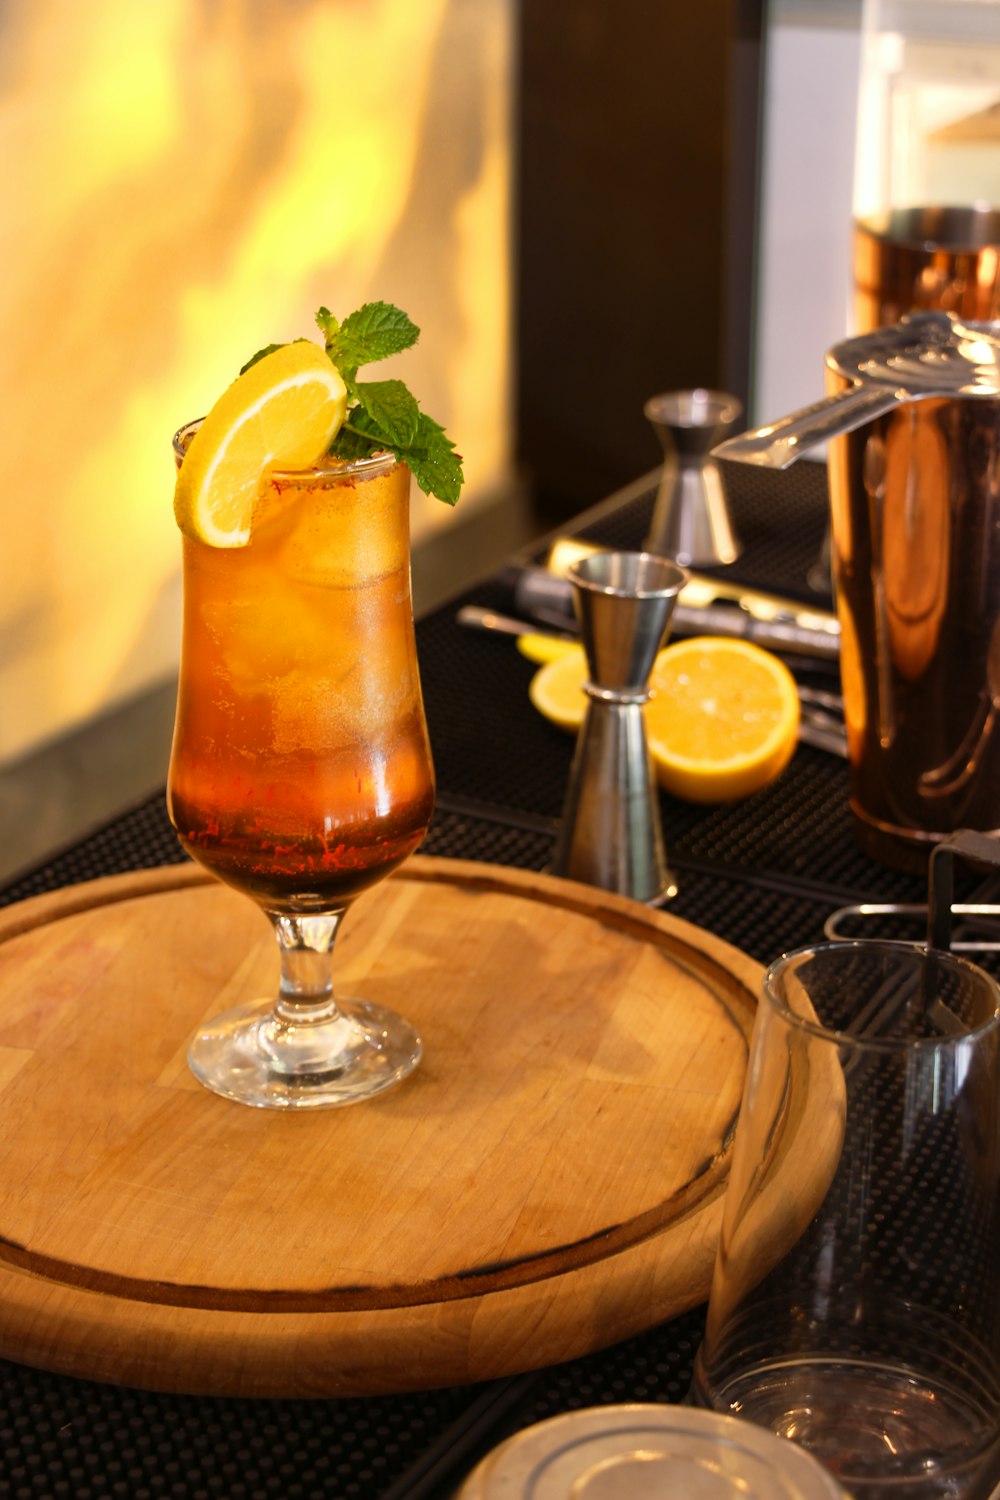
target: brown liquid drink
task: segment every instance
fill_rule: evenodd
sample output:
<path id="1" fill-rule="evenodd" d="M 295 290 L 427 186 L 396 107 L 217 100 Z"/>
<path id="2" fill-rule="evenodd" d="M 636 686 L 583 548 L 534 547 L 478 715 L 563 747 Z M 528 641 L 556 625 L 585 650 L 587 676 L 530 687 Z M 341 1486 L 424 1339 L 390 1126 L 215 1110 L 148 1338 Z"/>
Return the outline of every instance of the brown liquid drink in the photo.
<path id="1" fill-rule="evenodd" d="M 170 816 L 187 851 L 211 872 L 274 912 L 310 913 L 344 905 L 411 854 L 427 831 L 433 806 L 433 774 L 420 693 L 410 597 L 408 530 L 409 471 L 390 457 L 271 477 L 262 493 L 247 546 L 221 549 L 184 537 L 185 593 L 181 680 L 169 780 Z"/>
<path id="2" fill-rule="evenodd" d="M 260 1107 L 311 1108 L 363 1100 L 395 1084 L 417 1066 L 423 1045 L 411 1024 L 384 1005 L 334 996 L 330 965 L 337 931 L 349 904 L 414 852 L 427 830 L 434 804 L 433 773 L 417 668 L 409 572 L 409 470 L 389 454 L 347 464 L 326 460 L 308 470 L 263 475 L 246 539 L 238 545 L 211 545 L 189 532 L 183 536 L 184 620 L 177 712 L 168 783 L 169 812 L 184 848 L 213 875 L 256 901 L 272 922 L 282 962 L 278 998 L 255 999 L 207 1022 L 192 1041 L 188 1062 L 201 1083 L 228 1098 Z M 180 462 L 195 428 L 187 428 L 174 441 Z"/>

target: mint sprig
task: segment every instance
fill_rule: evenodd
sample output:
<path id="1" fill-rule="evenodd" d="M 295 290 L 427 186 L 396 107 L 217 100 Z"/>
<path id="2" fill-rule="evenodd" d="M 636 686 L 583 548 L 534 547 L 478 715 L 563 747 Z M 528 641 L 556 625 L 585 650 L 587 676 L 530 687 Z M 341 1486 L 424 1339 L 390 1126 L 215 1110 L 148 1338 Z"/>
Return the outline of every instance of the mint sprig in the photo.
<path id="1" fill-rule="evenodd" d="M 323 333 L 326 350 L 345 382 L 350 401 L 345 421 L 330 451 L 336 456 L 352 460 L 384 449 L 409 466 L 421 489 L 453 506 L 458 500 L 463 482 L 462 461 L 441 426 L 424 414 L 405 384 L 401 380 L 360 381 L 356 378 L 360 368 L 411 348 L 419 339 L 419 329 L 401 309 L 384 302 L 369 303 L 339 322 L 325 307 L 318 310 L 317 323 Z"/>
<path id="2" fill-rule="evenodd" d="M 442 427 L 424 413 L 402 380 L 358 381 L 358 371 L 363 367 L 407 350 L 418 341 L 420 330 L 404 312 L 391 304 L 379 301 L 365 304 L 340 322 L 325 306 L 315 314 L 327 353 L 347 386 L 349 404 L 344 422 L 331 447 L 331 455 L 349 462 L 386 450 L 409 467 L 421 489 L 452 506 L 458 501 L 464 480 L 462 460 Z M 280 346 L 273 344 L 259 351 L 243 367 L 243 371 Z"/>

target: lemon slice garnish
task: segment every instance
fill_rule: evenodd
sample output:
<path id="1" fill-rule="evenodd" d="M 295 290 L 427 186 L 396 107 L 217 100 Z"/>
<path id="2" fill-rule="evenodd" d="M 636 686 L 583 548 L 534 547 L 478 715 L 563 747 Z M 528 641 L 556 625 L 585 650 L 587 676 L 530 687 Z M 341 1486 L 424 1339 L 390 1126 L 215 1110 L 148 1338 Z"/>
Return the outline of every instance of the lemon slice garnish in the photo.
<path id="1" fill-rule="evenodd" d="M 252 515 L 264 475 L 270 469 L 307 470 L 327 452 L 343 421 L 347 403 L 346 385 L 323 349 L 308 341 L 298 341 L 278 348 L 249 367 L 220 397 L 190 442 L 178 475 L 174 503 L 176 521 L 185 534 L 216 547 L 240 547 L 249 541 Z"/>

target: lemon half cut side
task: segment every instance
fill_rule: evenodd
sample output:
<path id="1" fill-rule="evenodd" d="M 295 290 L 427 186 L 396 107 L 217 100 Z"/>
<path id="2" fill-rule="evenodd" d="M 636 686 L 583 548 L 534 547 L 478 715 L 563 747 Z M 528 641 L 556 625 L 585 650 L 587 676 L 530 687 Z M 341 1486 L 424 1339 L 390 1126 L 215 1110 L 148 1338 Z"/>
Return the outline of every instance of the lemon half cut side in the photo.
<path id="1" fill-rule="evenodd" d="M 648 745 L 659 781 L 666 790 L 688 801 L 710 803 L 731 801 L 750 795 L 775 781 L 790 761 L 797 743 L 800 709 L 797 685 L 790 671 L 776 656 L 749 642 L 721 637 L 696 637 L 669 645 L 658 657 L 649 680 L 654 695 L 645 709 Z"/>
<path id="2" fill-rule="evenodd" d="M 323 349 L 304 339 L 281 347 L 252 364 L 219 398 L 191 440 L 177 478 L 174 501 L 175 518 L 182 532 L 214 547 L 241 547 L 249 540 L 253 512 L 265 473 L 272 469 L 306 470 L 324 456 L 343 422 L 347 403 L 346 385 Z"/>
<path id="3" fill-rule="evenodd" d="M 736 639 L 703 636 L 675 642 L 659 653 L 650 676 L 651 700 L 643 707 L 648 744 L 658 781 L 670 793 L 690 802 L 721 803 L 748 796 L 774 781 L 787 766 L 797 743 L 799 720 L 798 690 L 792 674 L 779 659 L 756 645 Z M 576 731 L 584 718 L 586 662 L 581 648 L 541 667 L 530 683 L 530 699 L 540 712 L 564 729 Z"/>

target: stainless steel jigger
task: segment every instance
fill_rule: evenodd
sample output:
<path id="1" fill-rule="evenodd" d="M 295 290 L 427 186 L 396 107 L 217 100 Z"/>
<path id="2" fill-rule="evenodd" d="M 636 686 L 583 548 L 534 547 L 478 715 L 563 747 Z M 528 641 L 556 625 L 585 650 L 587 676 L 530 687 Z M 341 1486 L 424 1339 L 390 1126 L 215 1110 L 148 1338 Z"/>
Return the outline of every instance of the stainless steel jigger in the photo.
<path id="1" fill-rule="evenodd" d="M 740 550 L 733 533 L 727 502 L 716 462 L 709 453 L 742 415 L 742 405 L 736 397 L 720 392 L 696 389 L 658 394 L 647 401 L 643 411 L 660 438 L 664 451 L 663 469 L 646 546 L 649 551 L 673 558 L 685 566 L 709 566 L 734 562 Z"/>
<path id="2" fill-rule="evenodd" d="M 601 552 L 581 559 L 567 570 L 574 587 L 574 601 L 588 663 L 587 708 L 577 741 L 552 872 L 651 904 L 673 897 L 677 887 L 666 861 L 658 802 L 645 733 L 642 706 L 649 698 L 648 679 L 656 654 L 666 636 L 677 596 L 688 577 L 682 568 L 664 558 L 645 553 Z"/>

